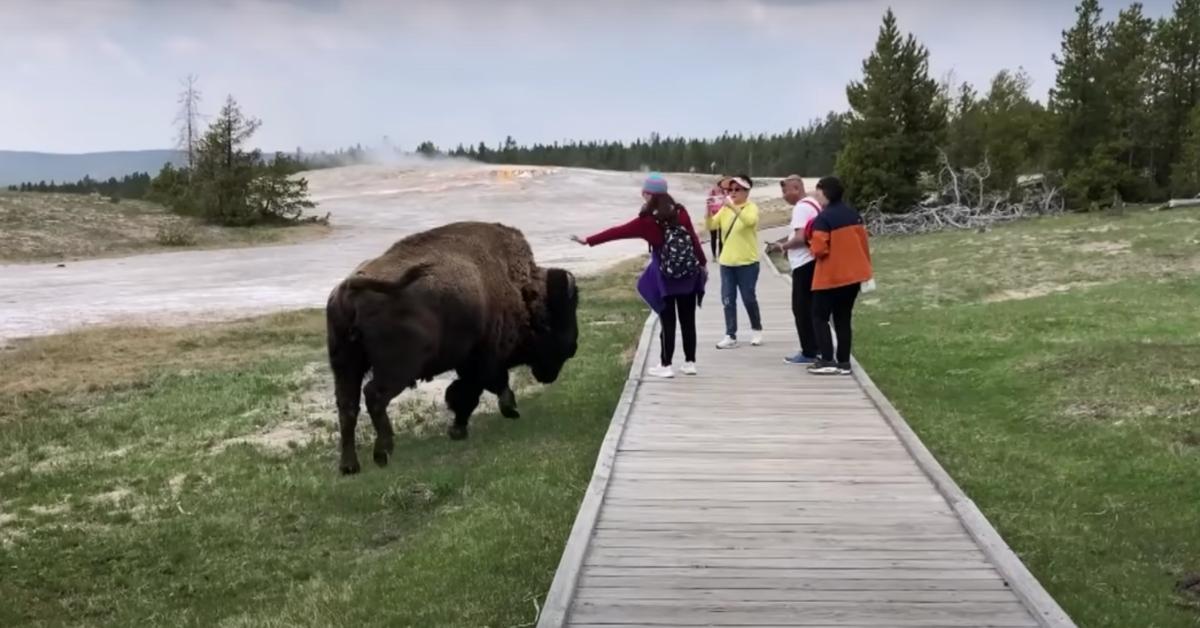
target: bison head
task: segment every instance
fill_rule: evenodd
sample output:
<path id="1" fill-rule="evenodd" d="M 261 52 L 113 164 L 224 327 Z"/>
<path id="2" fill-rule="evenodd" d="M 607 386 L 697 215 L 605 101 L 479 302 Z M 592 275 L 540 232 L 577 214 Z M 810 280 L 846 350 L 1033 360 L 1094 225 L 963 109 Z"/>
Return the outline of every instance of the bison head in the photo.
<path id="1" fill-rule="evenodd" d="M 558 377 L 564 364 L 576 354 L 578 338 L 577 311 L 578 305 L 578 293 L 575 277 L 568 271 L 560 269 L 549 269 L 546 276 L 547 286 L 545 301 L 547 326 L 536 340 L 536 349 L 530 363 L 530 370 L 537 381 L 548 384 L 554 382 Z"/>

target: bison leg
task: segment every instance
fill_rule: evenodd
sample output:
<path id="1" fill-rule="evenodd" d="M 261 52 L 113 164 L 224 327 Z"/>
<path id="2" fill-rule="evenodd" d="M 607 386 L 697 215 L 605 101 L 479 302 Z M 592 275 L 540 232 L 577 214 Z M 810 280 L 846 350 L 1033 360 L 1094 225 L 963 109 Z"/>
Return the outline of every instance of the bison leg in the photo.
<path id="1" fill-rule="evenodd" d="M 376 435 L 373 452 L 373 458 L 376 464 L 381 467 L 386 466 L 394 449 L 394 430 L 386 409 L 390 403 L 407 385 L 401 386 L 391 382 L 384 382 L 375 377 L 364 389 L 364 395 L 367 407 Z"/>
<path id="2" fill-rule="evenodd" d="M 511 419 L 515 419 L 520 418 L 520 414 L 517 408 L 517 402 L 514 393 L 510 387 L 509 382 L 509 372 L 506 370 L 499 370 L 491 379 L 488 383 L 487 390 L 497 396 L 499 409 L 502 416 Z"/>
<path id="3" fill-rule="evenodd" d="M 338 412 L 341 452 L 339 467 L 342 474 L 353 474 L 359 472 L 360 468 L 356 453 L 355 432 L 360 411 L 360 401 L 363 379 L 368 368 L 360 353 L 352 348 L 338 347 L 331 351 L 331 367 L 333 371 L 335 383 L 335 395 Z"/>
<path id="4" fill-rule="evenodd" d="M 452 382 L 446 391 L 445 398 L 447 405 L 454 413 L 454 421 L 448 432 L 451 439 L 456 440 L 467 439 L 469 419 L 477 407 L 484 388 L 474 381 L 460 378 Z"/>

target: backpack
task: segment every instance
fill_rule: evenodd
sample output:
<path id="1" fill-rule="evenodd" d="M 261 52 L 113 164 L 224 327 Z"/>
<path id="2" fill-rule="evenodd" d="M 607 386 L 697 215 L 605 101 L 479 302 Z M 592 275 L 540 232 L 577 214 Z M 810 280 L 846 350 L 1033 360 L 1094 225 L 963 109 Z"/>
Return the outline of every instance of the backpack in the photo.
<path id="1" fill-rule="evenodd" d="M 659 268 L 664 277 L 678 279 L 689 276 L 695 273 L 699 267 L 699 261 L 695 253 L 691 236 L 687 229 L 681 224 L 677 223 L 670 225 L 663 225 L 664 233 L 664 243 L 661 249 L 659 259 Z"/>

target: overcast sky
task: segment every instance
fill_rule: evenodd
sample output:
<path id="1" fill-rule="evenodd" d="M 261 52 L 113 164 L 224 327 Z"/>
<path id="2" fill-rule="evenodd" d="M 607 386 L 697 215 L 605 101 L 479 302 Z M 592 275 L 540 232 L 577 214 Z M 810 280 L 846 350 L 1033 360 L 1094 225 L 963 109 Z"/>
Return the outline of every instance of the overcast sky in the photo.
<path id="1" fill-rule="evenodd" d="M 930 50 L 935 77 L 952 69 L 959 79 L 983 85 L 997 70 L 1022 66 L 1033 76 L 1035 96 L 1043 100 L 1055 74 L 1051 56 L 1059 48 L 1061 31 L 1072 23 L 1075 0 L 661 0 L 434 2 L 367 0 L 0 0 L 0 149 L 76 152 L 167 147 L 171 144 L 179 80 L 190 72 L 199 76 L 204 112 L 215 113 L 226 94 L 234 94 L 246 111 L 264 121 L 255 143 L 266 149 L 330 149 L 355 143 L 376 144 L 385 135 L 406 149 L 427 138 L 444 147 L 483 140 L 493 145 L 510 133 L 521 143 L 569 138 L 630 139 L 657 131 L 665 135 L 712 136 L 724 131 L 771 132 L 797 126 L 846 105 L 844 84 L 860 75 L 862 60 L 872 47 L 884 9 L 891 3 L 904 31 L 913 31 Z M 1170 0 L 1147 0 L 1145 12 L 1156 17 L 1170 11 Z M 1106 18 L 1128 3 L 1103 0 Z"/>

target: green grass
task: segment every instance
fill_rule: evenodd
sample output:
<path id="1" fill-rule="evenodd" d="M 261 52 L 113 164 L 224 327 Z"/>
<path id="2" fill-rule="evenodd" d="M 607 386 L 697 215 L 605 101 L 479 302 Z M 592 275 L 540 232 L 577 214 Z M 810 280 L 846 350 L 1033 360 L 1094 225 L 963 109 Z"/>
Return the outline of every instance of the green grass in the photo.
<path id="1" fill-rule="evenodd" d="M 511 626 L 531 623 L 550 583 L 621 388 L 645 313 L 627 270 L 581 283 L 581 350 L 555 385 L 520 396 L 523 418 L 512 422 L 487 413 L 475 416 L 469 441 L 451 442 L 442 429 L 402 431 L 391 466 L 381 470 L 369 463 L 372 438 L 365 415 L 360 423 L 360 457 L 368 463 L 357 477 L 337 475 L 333 412 L 311 412 L 306 399 L 328 407 L 322 316 L 308 311 L 228 324 L 170 330 L 101 330 L 36 341 L 0 354 L 0 565 L 0 626 Z M 283 428 L 298 434 L 273 449 L 242 443 L 236 439 Z"/>
<path id="2" fill-rule="evenodd" d="M 1175 591 L 1176 581 L 1200 570 L 1200 211 L 1177 210 L 1110 215 L 1073 215 L 1018 223 L 983 233 L 953 232 L 917 237 L 874 239 L 873 246 L 879 291 L 864 296 L 856 313 L 855 354 L 927 445 L 1049 591 L 1082 628 L 1162 628 L 1200 625 L 1200 596 Z"/>
<path id="3" fill-rule="evenodd" d="M 231 228 L 205 224 L 193 218 L 174 215 L 161 205 L 145 201 L 129 200 L 113 203 L 97 195 L 0 191 L 0 262 L 37 262 L 71 260 L 190 248 L 225 248 L 287 243 L 320 237 L 329 233 L 329 226 L 317 224 L 290 225 L 283 228 L 277 225 Z"/>

